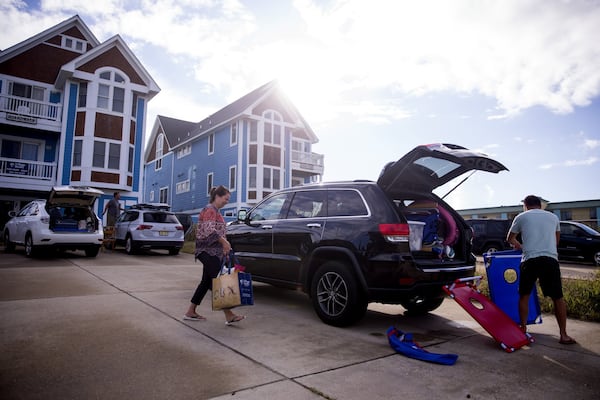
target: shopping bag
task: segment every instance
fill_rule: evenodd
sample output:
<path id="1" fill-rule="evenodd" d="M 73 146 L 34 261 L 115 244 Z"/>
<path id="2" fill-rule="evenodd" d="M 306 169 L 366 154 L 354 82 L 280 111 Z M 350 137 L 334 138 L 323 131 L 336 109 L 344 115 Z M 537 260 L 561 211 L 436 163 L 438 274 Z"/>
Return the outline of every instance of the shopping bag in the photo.
<path id="1" fill-rule="evenodd" d="M 253 299 L 253 295 L 252 278 L 250 273 L 238 272 L 238 277 L 240 292 L 241 301 L 241 305 L 254 305 Z"/>
<path id="2" fill-rule="evenodd" d="M 240 291 L 239 272 L 234 270 L 229 273 L 221 274 L 212 280 L 212 310 L 221 310 L 236 307 L 242 305 Z"/>
<path id="3" fill-rule="evenodd" d="M 219 310 L 231 308 L 244 305 L 253 305 L 253 297 L 252 278 L 250 273 L 242 272 L 246 269 L 240 264 L 232 250 L 229 255 L 223 260 L 223 264 L 218 276 L 213 279 L 212 300 L 212 306 L 213 310 Z"/>

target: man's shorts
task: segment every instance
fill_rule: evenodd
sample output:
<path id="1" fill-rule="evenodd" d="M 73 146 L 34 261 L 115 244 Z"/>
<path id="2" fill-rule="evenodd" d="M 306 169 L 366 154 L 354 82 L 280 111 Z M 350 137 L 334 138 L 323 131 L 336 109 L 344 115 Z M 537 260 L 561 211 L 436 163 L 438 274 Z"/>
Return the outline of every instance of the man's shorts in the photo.
<path id="1" fill-rule="evenodd" d="M 521 263 L 520 267 L 519 290 L 519 295 L 526 295 L 530 294 L 538 278 L 544 296 L 550 297 L 555 300 L 563 297 L 561 276 L 559 263 L 557 259 L 550 257 L 542 256 L 529 259 Z"/>

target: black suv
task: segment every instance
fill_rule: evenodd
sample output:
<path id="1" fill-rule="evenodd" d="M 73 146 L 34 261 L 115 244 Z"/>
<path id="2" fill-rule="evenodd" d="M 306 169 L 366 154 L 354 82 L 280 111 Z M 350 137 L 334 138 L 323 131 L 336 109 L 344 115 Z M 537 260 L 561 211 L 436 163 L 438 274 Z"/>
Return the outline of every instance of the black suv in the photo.
<path id="1" fill-rule="evenodd" d="M 369 302 L 400 304 L 411 313 L 420 314 L 436 309 L 444 300 L 443 285 L 474 274 L 475 259 L 471 251 L 472 231 L 459 214 L 433 193 L 433 189 L 473 169 L 496 173 L 507 168 L 482 154 L 452 144 L 433 144 L 415 148 L 400 160 L 387 164 L 377 181 L 356 181 L 324 183 L 290 188 L 273 193 L 247 212 L 241 209 L 236 220 L 227 227 L 227 237 L 246 271 L 251 273 L 254 280 L 292 289 L 300 289 L 309 294 L 316 312 L 323 322 L 336 326 L 350 325 L 363 317 Z"/>
<path id="2" fill-rule="evenodd" d="M 511 250 L 512 248 L 506 240 L 507 235 L 511 225 L 512 221 L 504 219 L 469 219 L 465 221 L 473 230 L 474 234 L 472 251 L 479 255 L 496 251 Z"/>
<path id="3" fill-rule="evenodd" d="M 580 261 L 591 262 L 600 267 L 600 233 L 588 226 L 582 223 L 571 221 L 560 221 L 560 227 L 561 233 L 558 248 L 559 258 Z"/>

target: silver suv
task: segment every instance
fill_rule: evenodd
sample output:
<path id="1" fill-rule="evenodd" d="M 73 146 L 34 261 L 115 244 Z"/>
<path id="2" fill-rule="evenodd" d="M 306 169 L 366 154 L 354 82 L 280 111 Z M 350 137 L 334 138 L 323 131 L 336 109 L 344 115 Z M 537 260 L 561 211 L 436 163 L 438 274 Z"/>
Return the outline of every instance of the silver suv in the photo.
<path id="1" fill-rule="evenodd" d="M 183 246 L 184 240 L 184 228 L 177 218 L 175 214 L 169 211 L 170 207 L 166 204 L 162 203 L 146 203 L 132 206 L 119 216 L 115 225 L 115 240 L 116 244 L 124 245 L 127 253 L 131 255 L 136 253 L 140 250 L 147 249 L 161 249 L 168 250 L 170 255 L 177 255 Z"/>

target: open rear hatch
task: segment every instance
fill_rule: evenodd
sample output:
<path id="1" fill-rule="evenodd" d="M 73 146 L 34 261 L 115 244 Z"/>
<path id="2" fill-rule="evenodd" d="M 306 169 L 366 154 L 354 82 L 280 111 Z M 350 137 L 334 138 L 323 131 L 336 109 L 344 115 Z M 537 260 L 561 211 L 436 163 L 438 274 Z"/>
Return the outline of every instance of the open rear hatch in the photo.
<path id="1" fill-rule="evenodd" d="M 451 144 L 430 144 L 417 147 L 395 162 L 388 163 L 384 168 L 377 183 L 397 206 L 399 211 L 409 222 L 412 237 L 411 248 L 414 257 L 426 262 L 436 263 L 440 260 L 453 260 L 457 263 L 463 263 L 471 257 L 470 242 L 472 238 L 470 229 L 464 222 L 458 213 L 433 194 L 433 190 L 468 172 L 478 170 L 495 173 L 508 169 L 505 166 L 482 153 L 472 151 L 460 146 Z"/>
<path id="2" fill-rule="evenodd" d="M 482 153 L 472 151 L 460 146 L 451 144 L 430 144 L 417 147 L 395 162 L 388 163 L 383 169 L 377 182 L 380 187 L 388 194 L 410 191 L 429 193 L 453 179 L 473 170 L 497 173 L 503 170 L 508 170 L 504 165 Z"/>

